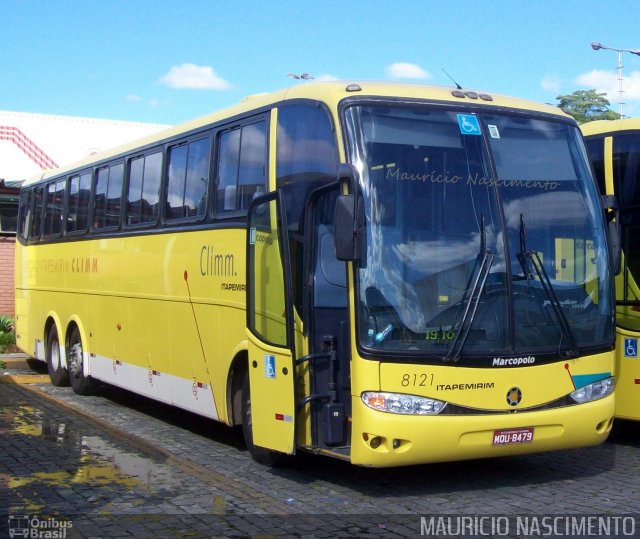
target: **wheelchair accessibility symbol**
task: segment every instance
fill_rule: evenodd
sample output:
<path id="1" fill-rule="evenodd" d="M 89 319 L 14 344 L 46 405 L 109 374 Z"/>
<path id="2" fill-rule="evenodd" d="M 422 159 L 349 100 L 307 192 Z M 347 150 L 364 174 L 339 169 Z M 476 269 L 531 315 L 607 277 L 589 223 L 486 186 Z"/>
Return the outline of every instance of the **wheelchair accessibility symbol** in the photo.
<path id="1" fill-rule="evenodd" d="M 462 135 L 481 135 L 481 130 L 479 124 L 478 119 L 475 115 L 467 114 L 457 114 L 458 124 Z"/>
<path id="2" fill-rule="evenodd" d="M 638 358 L 638 338 L 624 338 L 624 356 L 629 357 Z"/>
<path id="3" fill-rule="evenodd" d="M 265 363 L 265 377 L 267 378 L 276 379 L 276 373 L 275 356 L 271 355 L 264 355 Z"/>

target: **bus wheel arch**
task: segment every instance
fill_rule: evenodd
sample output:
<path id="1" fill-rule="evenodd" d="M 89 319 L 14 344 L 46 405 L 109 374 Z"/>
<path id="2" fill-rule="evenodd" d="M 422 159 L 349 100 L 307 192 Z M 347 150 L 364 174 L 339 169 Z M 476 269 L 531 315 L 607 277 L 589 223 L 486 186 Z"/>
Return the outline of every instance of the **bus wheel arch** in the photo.
<path id="1" fill-rule="evenodd" d="M 97 387 L 97 382 L 89 375 L 85 373 L 86 369 L 84 363 L 86 358 L 86 354 L 80 329 L 76 322 L 72 321 L 67 328 L 66 345 L 66 356 L 70 383 L 75 393 L 81 395 L 90 395 L 94 393 Z"/>
<path id="2" fill-rule="evenodd" d="M 248 354 L 246 349 L 236 354 L 230 366 L 227 382 L 227 416 L 228 418 L 227 423 L 231 426 L 238 426 L 242 425 L 242 403 L 243 383 L 245 374 L 248 370 Z"/>
<path id="3" fill-rule="evenodd" d="M 64 354 L 60 340 L 58 326 L 53 318 L 49 317 L 45 325 L 45 358 L 49 375 L 52 385 L 60 387 L 69 386 L 70 381 L 67 369 L 64 363 Z"/>

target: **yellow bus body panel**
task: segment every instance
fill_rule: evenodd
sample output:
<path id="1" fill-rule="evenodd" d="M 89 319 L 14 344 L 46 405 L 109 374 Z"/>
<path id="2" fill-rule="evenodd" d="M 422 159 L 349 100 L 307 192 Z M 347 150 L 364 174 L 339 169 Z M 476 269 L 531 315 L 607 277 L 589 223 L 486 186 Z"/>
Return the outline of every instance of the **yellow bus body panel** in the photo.
<path id="1" fill-rule="evenodd" d="M 245 340 L 245 272 L 244 229 L 227 229 L 223 234 L 213 231 L 183 232 L 41 245 L 37 247 L 18 247 L 16 260 L 17 290 L 17 339 L 19 347 L 35 357 L 39 356 L 36 341 L 43 343 L 47 316 L 52 312 L 60 333 L 75 319 L 86 337 L 82 345 L 90 357 L 90 370 L 101 362 L 111 362 L 113 375 L 104 380 L 167 402 L 182 404 L 199 412 L 203 395 L 216 404 L 205 414 L 228 422 L 225 398 L 215 399 L 215 395 L 225 395 L 229 368 L 235 352 Z M 176 377 L 186 381 L 181 391 L 163 384 L 162 376 Z M 132 377 L 141 370 L 145 386 L 139 387 Z"/>
<path id="2" fill-rule="evenodd" d="M 637 331 L 630 331 L 618 327 L 616 348 L 617 352 L 616 357 L 616 373 L 617 383 L 615 391 L 616 403 L 616 417 L 634 420 L 640 420 L 640 358 L 638 355 L 638 340 L 640 336 Z M 630 354 L 627 350 L 627 346 L 626 339 L 632 339 L 635 343 L 634 351 Z"/>

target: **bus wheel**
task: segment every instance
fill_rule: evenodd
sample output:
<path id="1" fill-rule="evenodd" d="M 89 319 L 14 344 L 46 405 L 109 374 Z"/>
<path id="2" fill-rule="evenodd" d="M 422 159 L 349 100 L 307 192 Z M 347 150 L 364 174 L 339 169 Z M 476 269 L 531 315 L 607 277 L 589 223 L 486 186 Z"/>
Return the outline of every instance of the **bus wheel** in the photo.
<path id="1" fill-rule="evenodd" d="M 83 370 L 83 359 L 84 355 L 80 333 L 77 327 L 74 328 L 69 338 L 67 349 L 67 362 L 69 373 L 69 378 L 73 389 L 76 394 L 83 395 L 88 395 L 93 394 L 96 388 L 96 382 L 89 376 L 85 376 Z"/>
<path id="2" fill-rule="evenodd" d="M 245 371 L 243 380 L 242 391 L 242 427 L 245 443 L 250 454 L 258 463 L 271 467 L 276 467 L 283 464 L 285 460 L 285 455 L 279 452 L 270 450 L 253 445 L 251 402 L 249 378 L 249 373 Z"/>
<path id="3" fill-rule="evenodd" d="M 69 378 L 67 370 L 62 365 L 61 361 L 62 357 L 60 344 L 56 325 L 54 323 L 49 330 L 46 343 L 46 358 L 47 368 L 51 382 L 55 386 L 69 386 Z"/>

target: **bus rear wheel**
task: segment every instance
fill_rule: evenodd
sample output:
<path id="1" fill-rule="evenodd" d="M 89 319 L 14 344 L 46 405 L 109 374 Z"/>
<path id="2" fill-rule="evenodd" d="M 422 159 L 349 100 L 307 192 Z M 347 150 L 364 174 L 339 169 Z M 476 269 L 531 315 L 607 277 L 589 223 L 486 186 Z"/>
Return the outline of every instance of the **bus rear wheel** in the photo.
<path id="1" fill-rule="evenodd" d="M 84 376 L 84 353 L 80 333 L 78 328 L 74 327 L 68 341 L 67 352 L 67 362 L 69 373 L 69 377 L 71 385 L 75 393 L 81 395 L 90 395 L 94 393 L 96 388 L 96 382 L 89 376 Z"/>
<path id="2" fill-rule="evenodd" d="M 242 387 L 242 427 L 245 443 L 249 452 L 254 460 L 261 464 L 271 467 L 281 466 L 285 461 L 286 456 L 282 453 L 256 446 L 253 442 L 251 403 L 249 375 L 245 370 Z"/>
<path id="3" fill-rule="evenodd" d="M 62 354 L 56 325 L 54 323 L 49 330 L 46 342 L 46 359 L 48 374 L 49 374 L 52 385 L 60 387 L 69 385 L 69 380 L 68 371 L 62 366 Z"/>

